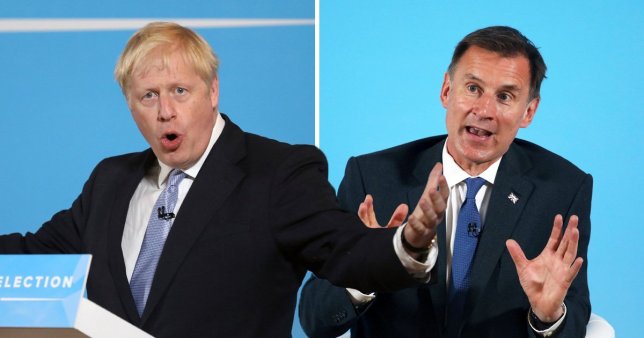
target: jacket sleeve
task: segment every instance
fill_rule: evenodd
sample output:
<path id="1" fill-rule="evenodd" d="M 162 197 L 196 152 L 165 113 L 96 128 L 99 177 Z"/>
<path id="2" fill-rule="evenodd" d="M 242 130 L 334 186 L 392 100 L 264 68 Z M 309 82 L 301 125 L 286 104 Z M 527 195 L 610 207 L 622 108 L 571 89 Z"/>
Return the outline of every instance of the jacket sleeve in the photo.
<path id="1" fill-rule="evenodd" d="M 345 288 L 335 286 L 326 280 L 317 278 L 313 274 L 310 279 L 306 282 L 302 290 L 299 307 L 299 313 L 300 323 L 307 336 L 312 338 L 337 337 L 345 333 L 353 326 L 359 315 L 348 296 Z"/>
<path id="2" fill-rule="evenodd" d="M 300 324 L 305 332 L 309 337 L 337 337 L 348 331 L 356 322 L 363 311 L 358 311 L 354 306 L 345 288 L 335 286 L 328 281 L 312 275 L 310 279 L 304 285 L 301 293 L 299 311 Z M 357 212 L 359 205 L 364 198 L 365 194 L 358 162 L 356 158 L 351 158 L 346 166 L 345 175 L 340 185 L 338 196 L 340 207 L 351 212 Z"/>
<path id="3" fill-rule="evenodd" d="M 578 274 L 571 285 L 564 300 L 567 308 L 567 312 L 565 320 L 553 335 L 552 337 L 584 337 L 586 333 L 586 328 L 591 312 L 591 306 L 589 296 L 587 273 L 588 269 L 588 247 L 590 238 L 591 226 L 590 214 L 591 208 L 593 181 L 592 176 L 587 174 L 583 180 L 568 211 L 564 216 L 565 224 L 572 215 L 577 215 L 579 219 L 578 227 L 579 231 L 579 241 L 577 255 L 583 258 L 584 262 Z M 537 338 L 541 336 L 534 332 L 528 324 L 529 336 Z"/>

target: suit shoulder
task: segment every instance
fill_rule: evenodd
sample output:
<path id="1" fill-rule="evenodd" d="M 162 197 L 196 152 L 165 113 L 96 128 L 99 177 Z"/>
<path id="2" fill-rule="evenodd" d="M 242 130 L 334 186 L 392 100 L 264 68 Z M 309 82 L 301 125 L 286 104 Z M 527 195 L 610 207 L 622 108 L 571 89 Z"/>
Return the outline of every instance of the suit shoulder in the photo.
<path id="1" fill-rule="evenodd" d="M 291 144 L 266 137 L 250 133 L 244 133 L 246 141 L 247 155 L 253 162 L 279 164 L 291 156 L 297 156 L 307 158 L 312 158 L 321 161 L 326 162 L 326 158 L 320 149 L 312 145 L 300 144 Z"/>
<path id="2" fill-rule="evenodd" d="M 404 161 L 413 162 L 417 158 L 421 156 L 424 151 L 442 143 L 446 139 L 446 135 L 440 135 L 416 140 L 389 148 L 366 154 L 360 155 L 356 157 L 359 161 L 376 161 L 374 162 L 391 161 L 395 162 L 403 160 Z"/>
<path id="3" fill-rule="evenodd" d="M 587 173 L 565 158 L 557 154 L 538 145 L 528 141 L 520 139 L 516 139 L 513 143 L 513 147 L 524 156 L 526 156 L 531 160 L 533 171 L 539 172 L 546 172 L 551 175 L 560 177 L 564 179 L 569 179 L 572 177 L 586 177 Z"/>
<path id="4" fill-rule="evenodd" d="M 394 175 L 397 173 L 407 177 L 418 167 L 424 165 L 429 155 L 436 154 L 440 160 L 440 154 L 442 150 L 442 145 L 447 135 L 441 135 L 420 139 L 382 150 L 354 157 L 348 161 L 350 166 L 352 161 L 354 165 L 358 165 L 362 170 L 371 171 L 378 173 L 386 172 Z"/>
<path id="5" fill-rule="evenodd" d="M 135 164 L 139 164 L 151 155 L 151 148 L 144 151 L 128 153 L 109 157 L 105 158 L 99 162 L 98 166 L 102 166 L 115 167 L 125 166 Z"/>
<path id="6" fill-rule="evenodd" d="M 111 174 L 117 174 L 121 172 L 130 173 L 143 165 L 147 165 L 156 158 L 155 157 L 150 149 L 145 150 L 145 151 L 129 153 L 110 157 L 104 159 L 99 162 L 94 170 L 97 173 L 107 172 Z"/>

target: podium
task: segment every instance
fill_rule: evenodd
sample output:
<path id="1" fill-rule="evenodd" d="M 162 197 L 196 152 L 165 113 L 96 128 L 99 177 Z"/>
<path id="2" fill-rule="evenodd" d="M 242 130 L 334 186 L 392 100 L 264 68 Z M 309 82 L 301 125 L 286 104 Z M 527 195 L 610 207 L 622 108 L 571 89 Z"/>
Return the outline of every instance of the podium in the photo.
<path id="1" fill-rule="evenodd" d="M 91 255 L 0 255 L 0 338 L 6 337 L 17 338 L 23 337 L 36 338 L 69 338 L 84 337 L 107 338 L 115 337 L 142 338 L 151 336 L 133 325 L 85 298 L 85 287 L 91 259 Z"/>

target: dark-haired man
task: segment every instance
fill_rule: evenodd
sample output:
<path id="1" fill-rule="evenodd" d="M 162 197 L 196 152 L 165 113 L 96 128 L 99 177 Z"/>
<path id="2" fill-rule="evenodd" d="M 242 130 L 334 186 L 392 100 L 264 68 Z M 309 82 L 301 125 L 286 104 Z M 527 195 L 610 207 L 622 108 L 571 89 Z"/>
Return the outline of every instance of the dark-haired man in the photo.
<path id="1" fill-rule="evenodd" d="M 447 135 L 432 137 L 350 159 L 338 195 L 342 206 L 350 210 L 358 210 L 366 225 L 384 224 L 393 212 L 396 219 L 404 218 L 405 210 L 398 205 L 413 203 L 426 182 L 424 176 L 435 163 L 441 162 L 449 190 L 445 220 L 437 228 L 438 247 L 409 249 L 428 256 L 427 268 L 431 269 L 430 284 L 395 292 L 370 294 L 335 287 L 326 281 L 313 277 L 303 288 L 299 316 L 305 331 L 312 337 L 336 336 L 351 328 L 353 337 L 519 337 L 538 336 L 583 337 L 590 312 L 585 262 L 590 233 L 590 210 L 592 190 L 592 177 L 557 155 L 526 141 L 515 139 L 518 129 L 528 127 L 535 115 L 540 99 L 540 86 L 547 68 L 537 48 L 516 29 L 496 26 L 478 30 L 466 36 L 457 46 L 442 85 L 440 100 L 446 111 Z"/>

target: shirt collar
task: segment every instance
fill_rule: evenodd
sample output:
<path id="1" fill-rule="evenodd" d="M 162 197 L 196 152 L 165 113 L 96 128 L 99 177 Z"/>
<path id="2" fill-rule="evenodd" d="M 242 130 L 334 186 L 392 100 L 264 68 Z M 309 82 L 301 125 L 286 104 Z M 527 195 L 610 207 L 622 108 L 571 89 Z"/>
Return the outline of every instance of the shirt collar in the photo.
<path id="1" fill-rule="evenodd" d="M 211 135 L 208 145 L 206 149 L 197 162 L 192 166 L 182 171 L 188 176 L 193 179 L 195 179 L 207 157 L 215 143 L 221 135 L 225 125 L 225 121 L 219 112 L 217 112 L 217 116 Z M 159 189 L 166 180 L 173 168 L 163 163 L 159 160 L 157 160 L 159 167 L 160 167 L 159 172 L 157 179 L 157 186 Z"/>
<path id="2" fill-rule="evenodd" d="M 442 153 L 443 173 L 450 189 L 457 184 L 463 181 L 471 176 L 458 165 L 453 158 L 447 151 L 447 141 L 445 141 Z M 497 160 L 478 176 L 482 178 L 487 182 L 491 184 L 494 184 L 495 179 L 502 157 Z"/>

